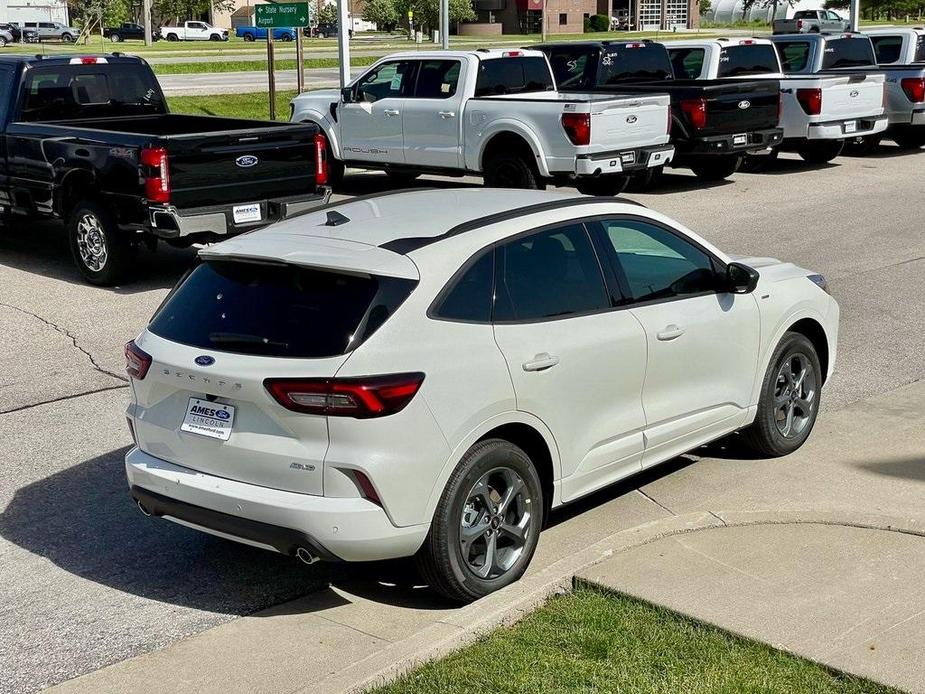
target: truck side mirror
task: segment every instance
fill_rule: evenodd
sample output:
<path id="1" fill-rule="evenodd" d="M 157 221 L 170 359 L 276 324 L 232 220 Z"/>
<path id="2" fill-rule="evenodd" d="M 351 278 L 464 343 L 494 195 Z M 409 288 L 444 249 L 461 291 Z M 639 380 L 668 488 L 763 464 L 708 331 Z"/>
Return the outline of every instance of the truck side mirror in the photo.
<path id="1" fill-rule="evenodd" d="M 341 89 L 341 94 L 342 102 L 345 104 L 353 103 L 355 99 L 354 96 L 354 91 L 352 87 L 345 87 Z"/>
<path id="2" fill-rule="evenodd" d="M 747 294 L 753 292 L 757 285 L 759 278 L 759 273 L 752 268 L 740 263 L 732 262 L 726 267 L 726 288 L 728 292 L 739 294 Z"/>

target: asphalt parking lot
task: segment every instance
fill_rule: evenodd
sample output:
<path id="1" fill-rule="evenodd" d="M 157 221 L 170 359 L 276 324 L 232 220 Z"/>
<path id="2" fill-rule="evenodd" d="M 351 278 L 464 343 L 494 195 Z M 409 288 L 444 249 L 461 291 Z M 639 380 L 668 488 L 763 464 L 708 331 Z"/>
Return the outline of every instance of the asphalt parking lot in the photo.
<path id="1" fill-rule="evenodd" d="M 192 252 L 163 249 L 140 256 L 136 282 L 111 290 L 84 285 L 70 261 L 64 236 L 54 227 L 24 227 L 0 234 L 0 610 L 0 692 L 29 692 L 169 644 L 246 614 L 305 596 L 330 586 L 363 586 L 366 597 L 389 606 L 397 601 L 385 586 L 415 583 L 407 564 L 305 567 L 297 562 L 143 517 L 130 503 L 120 461 L 130 441 L 123 414 L 128 395 L 123 374 L 122 345 L 139 331 L 192 258 Z M 766 174 L 736 174 L 730 182 L 705 188 L 685 171 L 669 173 L 657 189 L 630 197 L 677 219 L 728 252 L 782 257 L 826 275 L 843 311 L 837 370 L 823 397 L 823 415 L 917 382 L 925 373 L 921 335 L 925 326 L 925 243 L 921 170 L 925 151 L 909 154 L 885 146 L 878 154 L 863 159 L 839 158 L 834 164 L 813 168 L 787 154 Z M 629 483 L 581 505 L 582 514 L 563 513 L 554 531 L 594 542 L 594 533 L 639 524 L 642 516 Z M 365 193 L 388 186 L 385 176 L 365 174 L 347 178 L 347 193 Z M 698 485 L 697 464 L 683 469 L 687 485 Z M 419 185 L 467 185 L 466 181 L 433 180 Z M 420 604 L 440 609 L 437 599 L 421 595 Z M 678 475 L 679 466 L 668 463 L 659 474 Z M 921 487 L 925 480 L 909 478 L 900 484 Z"/>

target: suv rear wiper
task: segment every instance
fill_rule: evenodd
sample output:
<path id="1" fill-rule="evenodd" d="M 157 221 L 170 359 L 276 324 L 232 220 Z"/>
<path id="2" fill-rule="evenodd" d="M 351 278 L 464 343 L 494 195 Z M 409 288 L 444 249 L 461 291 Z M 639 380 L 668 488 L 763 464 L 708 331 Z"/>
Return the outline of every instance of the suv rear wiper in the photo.
<path id="1" fill-rule="evenodd" d="M 237 344 L 246 345 L 257 345 L 278 347 L 288 349 L 289 343 L 270 339 L 262 336 L 249 334 L 231 333 L 214 332 L 209 335 L 210 342 L 221 345 Z"/>

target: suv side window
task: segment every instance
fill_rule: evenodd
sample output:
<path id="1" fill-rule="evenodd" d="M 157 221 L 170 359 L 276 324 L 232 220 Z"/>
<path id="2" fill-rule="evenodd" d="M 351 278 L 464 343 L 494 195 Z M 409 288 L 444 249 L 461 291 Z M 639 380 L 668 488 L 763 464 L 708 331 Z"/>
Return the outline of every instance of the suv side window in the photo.
<path id="1" fill-rule="evenodd" d="M 418 72 L 414 94 L 415 98 L 445 99 L 454 96 L 456 92 L 460 74 L 460 62 L 456 60 L 424 60 L 419 63 Z"/>
<path id="2" fill-rule="evenodd" d="M 547 91 L 554 89 L 551 74 L 545 57 L 510 57 L 508 58 L 496 58 L 479 61 L 478 74 L 475 96 L 480 97 Z"/>
<path id="3" fill-rule="evenodd" d="M 601 268 L 586 229 L 583 224 L 570 224 L 537 232 L 499 246 L 497 253 L 494 321 L 531 321 L 576 315 L 611 308 L 611 303 L 605 288 Z"/>
<path id="4" fill-rule="evenodd" d="M 384 98 L 395 98 L 407 96 L 413 88 L 413 80 L 414 64 L 410 61 L 394 61 L 384 63 L 365 75 L 358 81 L 355 89 L 358 100 L 372 103 Z"/>
<path id="5" fill-rule="evenodd" d="M 461 275 L 454 276 L 440 299 L 434 315 L 439 318 L 460 321 L 487 323 L 491 321 L 494 283 L 494 251 L 493 247 L 482 253 L 480 257 L 469 265 Z"/>
<path id="6" fill-rule="evenodd" d="M 613 250 L 617 263 L 617 271 L 625 285 L 625 291 L 634 303 L 671 299 L 715 291 L 717 287 L 714 263 L 708 254 L 688 241 L 662 227 L 643 221 L 631 219 L 615 219 L 600 222 L 606 240 Z"/>

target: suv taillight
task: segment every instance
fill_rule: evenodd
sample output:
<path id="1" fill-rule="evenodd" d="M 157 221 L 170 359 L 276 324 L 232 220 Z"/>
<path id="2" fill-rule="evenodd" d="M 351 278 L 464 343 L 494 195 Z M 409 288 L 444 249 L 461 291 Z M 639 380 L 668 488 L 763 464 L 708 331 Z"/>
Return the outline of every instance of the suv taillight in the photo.
<path id="1" fill-rule="evenodd" d="M 316 133 L 314 137 L 315 173 L 315 183 L 319 186 L 327 185 L 328 179 L 327 142 L 325 135 L 322 133 Z"/>
<path id="2" fill-rule="evenodd" d="M 707 117 L 707 104 L 704 98 L 688 99 L 680 101 L 680 108 L 688 117 L 693 128 L 700 130 L 706 127 Z"/>
<path id="3" fill-rule="evenodd" d="M 561 120 L 563 128 L 569 140 L 576 146 L 589 145 L 591 140 L 591 115 L 588 113 L 564 113 Z"/>
<path id="4" fill-rule="evenodd" d="M 308 378 L 286 379 L 271 378 L 264 381 L 264 385 L 275 400 L 286 409 L 298 412 L 330 416 L 344 416 L 358 418 L 370 418 L 386 416 L 399 412 L 410 402 L 419 389 L 425 377 L 424 373 L 405 373 L 355 378 L 316 379 Z"/>
<path id="5" fill-rule="evenodd" d="M 130 377 L 140 380 L 144 379 L 152 363 L 152 357 L 138 347 L 133 340 L 125 344 L 124 351 L 126 362 L 126 371 Z"/>
<path id="6" fill-rule="evenodd" d="M 167 150 L 162 147 L 142 147 L 140 155 L 141 164 L 147 169 L 143 174 L 144 182 L 145 196 L 149 201 L 159 203 L 169 203 L 171 193 L 169 175 Z"/>
<path id="7" fill-rule="evenodd" d="M 920 103 L 925 102 L 925 78 L 903 78 L 901 81 L 901 86 L 908 99 L 914 103 Z"/>
<path id="8" fill-rule="evenodd" d="M 797 89 L 796 96 L 802 108 L 807 115 L 820 115 L 822 108 L 822 90 L 819 88 L 806 88 L 804 89 Z"/>

